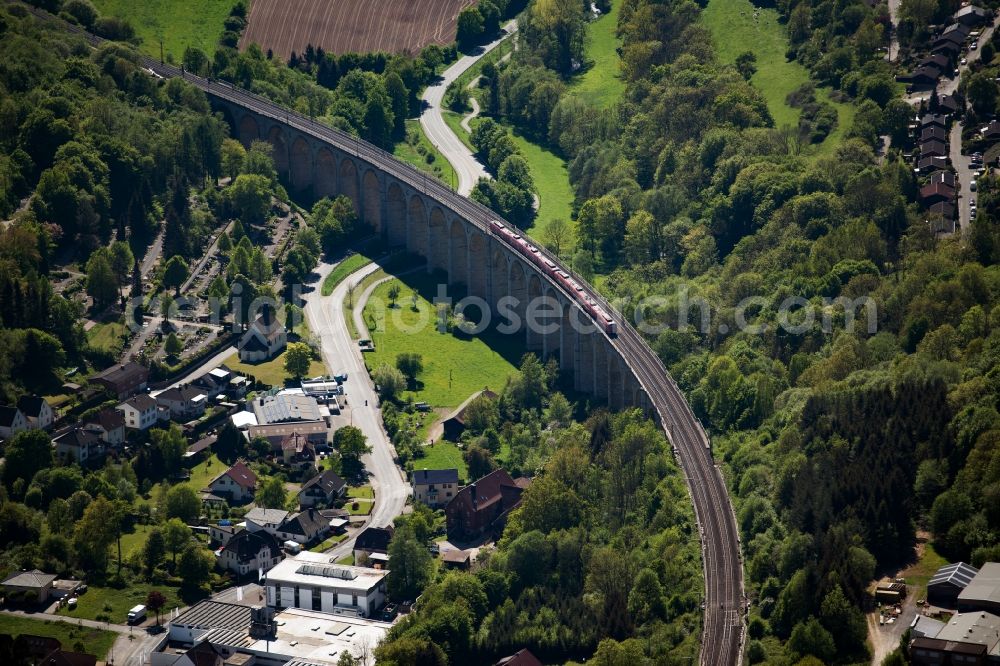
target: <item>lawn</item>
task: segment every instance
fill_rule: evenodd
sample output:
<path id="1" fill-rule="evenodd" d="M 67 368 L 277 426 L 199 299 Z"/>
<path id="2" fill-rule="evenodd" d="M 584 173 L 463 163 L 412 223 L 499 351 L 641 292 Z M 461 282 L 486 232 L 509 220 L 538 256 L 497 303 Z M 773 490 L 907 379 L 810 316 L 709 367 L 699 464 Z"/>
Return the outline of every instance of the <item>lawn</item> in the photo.
<path id="1" fill-rule="evenodd" d="M 394 156 L 436 177 L 453 189 L 457 186 L 457 176 L 452 166 L 425 136 L 418 120 L 409 118 L 406 123 L 407 140 L 398 142 L 393 149 Z M 415 143 L 411 144 L 412 139 Z"/>
<path id="2" fill-rule="evenodd" d="M 330 548 L 347 539 L 348 535 L 345 533 L 343 534 L 335 535 L 316 545 L 309 549 L 312 552 L 316 552 L 321 553 Z"/>
<path id="3" fill-rule="evenodd" d="M 94 0 L 94 5 L 102 15 L 112 15 L 127 19 L 132 24 L 142 41 L 142 50 L 156 57 L 160 56 L 160 42 L 162 38 L 164 56 L 171 55 L 175 61 L 180 62 L 185 49 L 190 46 L 199 48 L 211 57 L 222 33 L 224 21 L 237 0 L 149 0 L 143 3 L 132 0 Z"/>
<path id="4" fill-rule="evenodd" d="M 359 498 L 374 499 L 374 493 L 373 488 L 369 485 L 362 485 L 364 486 L 348 487 L 347 496 L 351 498 Z"/>
<path id="5" fill-rule="evenodd" d="M 462 114 L 444 110 L 442 116 L 446 123 L 452 131 L 463 143 L 471 151 L 475 154 L 475 148 L 472 146 L 470 136 L 461 125 L 462 120 L 466 114 Z M 473 123 L 477 119 L 473 119 Z"/>
<path id="6" fill-rule="evenodd" d="M 178 587 L 140 583 L 135 583 L 125 588 L 103 587 L 91 585 L 86 593 L 80 596 L 76 609 L 61 608 L 57 613 L 72 618 L 97 620 L 99 616 L 107 616 L 111 623 L 125 624 L 129 610 L 136 605 L 145 603 L 148 593 L 154 589 L 163 593 L 167 601 L 161 612 L 161 619 L 175 608 L 184 607 L 188 605 L 180 599 Z"/>
<path id="7" fill-rule="evenodd" d="M 122 554 L 123 560 L 127 560 L 132 553 L 141 550 L 144 546 L 150 532 L 154 526 L 152 525 L 136 524 L 132 533 L 122 535 L 121 540 Z M 117 547 L 114 543 L 111 548 L 113 559 L 117 559 Z"/>
<path id="8" fill-rule="evenodd" d="M 64 650 L 73 651 L 82 643 L 82 651 L 87 654 L 93 654 L 99 661 L 103 661 L 119 635 L 115 632 L 78 626 L 67 622 L 53 622 L 3 614 L 0 617 L 0 634 L 6 634 L 16 637 L 22 634 L 50 637 L 60 640 Z"/>
<path id="9" fill-rule="evenodd" d="M 105 352 L 116 352 L 120 350 L 126 334 L 126 328 L 124 324 L 117 322 L 108 322 L 110 323 L 97 324 L 86 332 L 87 343 L 93 348 Z"/>
<path id="10" fill-rule="evenodd" d="M 432 470 L 453 468 L 458 469 L 460 479 L 467 479 L 468 471 L 461 451 L 454 443 L 442 440 L 432 445 L 419 447 L 425 456 L 413 460 L 413 470 L 427 469 Z"/>
<path id="11" fill-rule="evenodd" d="M 223 361 L 230 369 L 239 374 L 251 375 L 259 381 L 272 386 L 283 386 L 286 379 L 291 377 L 284 370 L 285 352 L 269 361 L 258 363 L 244 363 L 240 361 L 236 353 Z M 320 361 L 313 359 L 309 370 L 306 376 L 311 377 L 325 375 L 326 371 L 325 365 Z"/>
<path id="12" fill-rule="evenodd" d="M 574 193 L 570 183 L 565 161 L 554 153 L 512 132 L 514 141 L 529 166 L 539 199 L 539 208 L 536 220 L 528 232 L 531 237 L 540 240 L 545 228 L 554 219 L 562 219 L 573 225 L 571 217 Z"/>
<path id="13" fill-rule="evenodd" d="M 348 510 L 351 515 L 369 515 L 374 507 L 374 500 L 355 498 L 351 501 L 345 504 L 344 507 Z M 357 504 L 357 508 L 355 508 L 355 503 Z"/>
<path id="14" fill-rule="evenodd" d="M 927 583 L 940 567 L 948 564 L 948 560 L 937 553 L 932 542 L 924 542 L 920 558 L 915 564 L 903 571 L 901 575 L 905 578 L 908 588 L 917 588 L 916 599 L 927 599 Z"/>
<path id="15" fill-rule="evenodd" d="M 619 10 L 623 0 L 613 0 L 610 12 L 595 21 L 591 21 L 586 27 L 585 58 L 588 68 L 570 84 L 571 92 L 590 104 L 602 108 L 610 107 L 623 96 L 626 85 L 620 75 L 618 49 L 622 42 L 616 35 Z"/>
<path id="16" fill-rule="evenodd" d="M 417 391 L 405 391 L 403 398 L 411 396 L 417 401 L 424 401 L 435 407 L 455 407 L 473 393 L 485 387 L 500 390 L 505 384 L 507 377 L 513 374 L 523 349 L 522 338 L 493 334 L 489 331 L 479 336 L 461 336 L 437 331 L 435 307 L 427 300 L 436 292 L 437 280 L 433 277 L 419 272 L 406 275 L 404 280 L 391 280 L 378 286 L 364 311 L 376 345 L 376 351 L 365 354 L 366 363 L 371 370 L 383 363 L 394 365 L 397 354 L 408 352 L 422 354 L 424 369 L 418 377 Z M 388 290 L 394 283 L 403 288 L 395 308 L 388 308 Z M 411 309 L 411 294 L 418 289 L 417 312 Z M 385 304 L 384 312 L 377 304 Z"/>
<path id="17" fill-rule="evenodd" d="M 797 126 L 801 110 L 789 106 L 786 102 L 787 95 L 810 80 L 808 70 L 797 61 L 789 61 L 785 58 L 788 42 L 785 28 L 778 20 L 778 11 L 772 8 L 756 8 L 758 18 L 754 18 L 755 6 L 748 0 L 710 0 L 702 15 L 702 19 L 715 38 L 715 48 L 720 60 L 731 63 L 743 52 L 752 51 L 757 57 L 757 71 L 751 80 L 765 97 L 776 127 Z M 821 145 L 818 152 L 827 152 L 837 145 L 853 120 L 853 108 L 845 104 L 831 102 L 838 111 L 838 127 Z M 824 101 L 829 101 L 829 90 L 817 90 L 817 97 Z"/>
<path id="18" fill-rule="evenodd" d="M 333 291 L 347 276 L 360 269 L 372 261 L 370 258 L 361 254 L 354 254 L 347 257 L 335 266 L 333 270 L 328 274 L 323 283 L 321 292 L 323 296 L 329 296 Z"/>

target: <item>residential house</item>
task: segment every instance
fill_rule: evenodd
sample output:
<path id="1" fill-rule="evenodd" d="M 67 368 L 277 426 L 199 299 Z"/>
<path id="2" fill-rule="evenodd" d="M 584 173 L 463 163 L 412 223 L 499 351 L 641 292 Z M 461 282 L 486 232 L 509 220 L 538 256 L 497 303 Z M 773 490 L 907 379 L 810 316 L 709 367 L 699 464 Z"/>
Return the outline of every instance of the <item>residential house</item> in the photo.
<path id="1" fill-rule="evenodd" d="M 64 650 L 59 639 L 22 633 L 15 639 L 9 634 L 0 634 L 0 643 L 13 647 L 15 657 L 27 657 L 27 661 L 17 662 L 41 666 L 96 666 L 98 660 L 94 655 Z"/>
<path id="2" fill-rule="evenodd" d="M 289 515 L 288 511 L 277 509 L 268 509 L 260 507 L 256 507 L 245 514 L 244 519 L 246 523 L 246 529 L 252 532 L 261 531 L 265 531 L 272 535 L 277 536 L 280 525 L 285 522 Z"/>
<path id="3" fill-rule="evenodd" d="M 312 507 L 289 516 L 278 528 L 277 537 L 284 541 L 289 540 L 305 545 L 321 540 L 327 536 L 331 529 L 329 520 Z"/>
<path id="4" fill-rule="evenodd" d="M 189 386 L 194 389 L 205 395 L 208 400 L 213 400 L 225 391 L 227 383 L 220 383 L 211 374 L 207 373 L 196 378 L 190 382 Z"/>
<path id="5" fill-rule="evenodd" d="M 394 533 L 394 529 L 390 526 L 385 528 L 373 527 L 368 527 L 357 535 L 354 546 L 354 557 L 356 563 L 366 562 L 370 565 L 385 565 L 389 560 L 389 545 Z"/>
<path id="6" fill-rule="evenodd" d="M 946 142 L 935 139 L 929 139 L 931 140 L 923 141 L 920 145 L 921 157 L 946 157 L 948 154 L 948 147 Z"/>
<path id="7" fill-rule="evenodd" d="M 115 365 L 94 377 L 90 381 L 104 387 L 119 400 L 123 401 L 135 394 L 146 389 L 149 375 L 149 371 L 146 367 L 134 362 L 129 362 L 124 364 Z"/>
<path id="8" fill-rule="evenodd" d="M 329 429 L 325 421 L 317 421 L 305 423 L 272 424 L 262 425 L 249 425 L 246 430 L 246 435 L 249 441 L 259 437 L 269 440 L 273 452 L 281 452 L 281 442 L 287 437 L 293 434 L 303 435 L 315 446 L 323 446 L 327 444 Z"/>
<path id="9" fill-rule="evenodd" d="M 920 189 L 920 198 L 922 203 L 926 206 L 942 202 L 953 202 L 956 194 L 955 188 L 942 182 L 935 183 L 931 182 Z"/>
<path id="10" fill-rule="evenodd" d="M 933 233 L 953 233 L 955 229 L 956 212 L 957 212 L 956 206 L 950 202 L 939 202 L 931 205 L 928 210 L 931 225 Z"/>
<path id="11" fill-rule="evenodd" d="M 270 307 L 265 306 L 260 314 L 241 337 L 238 343 L 239 358 L 243 362 L 260 362 L 272 358 L 283 351 L 287 344 L 287 337 L 284 327 L 277 321 Z"/>
<path id="12" fill-rule="evenodd" d="M 988 612 L 957 613 L 933 636 L 928 635 L 915 638 L 910 642 L 909 649 L 910 663 L 916 666 L 941 666 L 951 664 L 967 664 L 971 666 L 983 666 L 995 663 L 991 656 L 1000 654 L 1000 617 Z"/>
<path id="13" fill-rule="evenodd" d="M 316 451 L 314 445 L 307 436 L 294 432 L 282 440 L 280 445 L 282 454 L 282 459 L 285 464 L 292 465 L 304 465 L 311 468 L 316 458 Z"/>
<path id="14" fill-rule="evenodd" d="M 37 600 L 38 604 L 46 602 L 52 594 L 54 581 L 58 578 L 53 574 L 49 574 L 37 569 L 27 571 L 20 571 L 12 573 L 0 583 L 0 587 L 6 596 L 15 593 L 22 595 L 22 600 L 30 597 L 32 601 Z"/>
<path id="15" fill-rule="evenodd" d="M 441 553 L 441 558 L 444 565 L 447 568 L 463 570 L 469 570 L 471 566 L 471 551 L 459 549 L 448 549 Z"/>
<path id="16" fill-rule="evenodd" d="M 217 441 L 218 437 L 214 434 L 205 436 L 189 446 L 183 457 L 183 461 L 186 466 L 191 467 L 195 465 L 201 460 L 208 458 L 210 454 L 206 454 Z"/>
<path id="17" fill-rule="evenodd" d="M 957 602 L 958 596 L 969 584 L 979 571 L 977 568 L 963 562 L 958 562 L 946 565 L 938 569 L 927 585 L 927 599 L 932 605 L 949 608 L 954 608 Z"/>
<path id="18" fill-rule="evenodd" d="M 980 131 L 983 138 L 989 141 L 995 141 L 1000 140 L 1000 121 L 993 120 Z"/>
<path id="19" fill-rule="evenodd" d="M 460 539 L 471 539 L 501 529 L 509 512 L 520 505 L 524 480 L 517 484 L 504 469 L 498 469 L 461 489 L 445 508 L 448 535 Z"/>
<path id="20" fill-rule="evenodd" d="M 970 28 L 986 23 L 988 19 L 988 12 L 979 6 L 969 4 L 962 7 L 954 13 L 954 21 Z"/>
<path id="21" fill-rule="evenodd" d="M 931 49 L 931 53 L 943 55 L 952 60 L 956 59 L 963 49 L 962 44 L 948 39 L 943 39 L 935 42 Z"/>
<path id="22" fill-rule="evenodd" d="M 279 544 L 274 536 L 265 531 L 258 531 L 240 530 L 232 536 L 222 549 L 218 561 L 219 566 L 240 576 L 250 573 L 255 573 L 259 570 L 268 571 L 284 558 Z"/>
<path id="23" fill-rule="evenodd" d="M 918 68 L 930 68 L 938 70 L 939 73 L 944 73 L 952 70 L 952 64 L 946 56 L 938 54 L 939 55 L 931 55 L 924 58 L 918 63 Z"/>
<path id="24" fill-rule="evenodd" d="M 247 661 L 231 662 L 227 660 L 228 651 L 224 651 L 220 648 L 213 645 L 208 639 L 199 642 L 189 649 L 182 653 L 166 651 L 153 653 L 152 657 L 154 666 L 225 666 L 229 664 L 244 663 L 248 666 L 252 666 L 253 660 Z"/>
<path id="25" fill-rule="evenodd" d="M 264 583 L 267 606 L 280 608 L 295 607 L 348 616 L 371 617 L 386 602 L 386 581 L 387 571 L 355 566 L 337 565 L 330 556 L 306 551 L 293 558 L 286 558 L 268 572 Z"/>
<path id="26" fill-rule="evenodd" d="M 98 411 L 83 421 L 83 428 L 92 433 L 109 446 L 118 447 L 123 446 L 125 439 L 125 418 L 122 412 L 115 409 L 107 408 Z"/>
<path id="27" fill-rule="evenodd" d="M 949 114 L 954 114 L 962 110 L 963 106 L 956 98 L 954 94 L 950 95 L 943 95 L 938 98 L 938 106 L 939 110 L 946 112 Z"/>
<path id="28" fill-rule="evenodd" d="M 542 662 L 537 659 L 527 648 L 520 650 L 514 654 L 505 657 L 496 662 L 494 666 L 542 666 Z"/>
<path id="29" fill-rule="evenodd" d="M 947 120 L 945 116 L 941 114 L 933 114 L 929 113 L 922 116 L 920 120 L 921 129 L 932 126 L 936 126 L 945 129 L 947 126 Z"/>
<path id="30" fill-rule="evenodd" d="M 446 505 L 459 491 L 459 483 L 458 470 L 454 468 L 439 470 L 414 470 L 412 474 L 413 495 L 414 501 L 420 502 L 432 508 L 440 508 Z"/>
<path id="31" fill-rule="evenodd" d="M 949 25 L 935 38 L 934 45 L 947 41 L 954 43 L 960 46 L 964 44 L 968 40 L 971 33 L 970 27 L 961 23 L 956 22 Z"/>
<path id="32" fill-rule="evenodd" d="M 0 406 L 0 438 L 8 439 L 19 432 L 28 429 L 28 423 L 27 419 L 24 415 L 17 407 L 5 406 Z"/>
<path id="33" fill-rule="evenodd" d="M 233 503 L 244 503 L 253 499 L 257 481 L 256 474 L 248 467 L 244 461 L 240 460 L 212 480 L 206 490 L 213 495 L 223 498 Z"/>
<path id="34" fill-rule="evenodd" d="M 203 415 L 207 404 L 207 395 L 190 385 L 183 385 L 164 390 L 155 397 L 158 406 L 169 410 L 171 419 L 187 421 L 198 418 Z"/>
<path id="35" fill-rule="evenodd" d="M 226 545 L 235 534 L 244 529 L 233 525 L 231 520 L 223 519 L 212 525 L 209 525 L 209 533 L 210 539 L 213 544 Z"/>
<path id="36" fill-rule="evenodd" d="M 126 427 L 133 430 L 140 430 L 145 431 L 157 424 L 158 418 L 157 401 L 147 394 L 143 393 L 130 398 L 118 406 L 117 410 L 124 415 Z"/>
<path id="37" fill-rule="evenodd" d="M 70 430 L 58 436 L 53 441 L 57 457 L 65 463 L 74 462 L 84 465 L 88 461 L 103 455 L 105 450 L 104 443 L 93 433 L 81 427 L 75 427 Z"/>
<path id="38" fill-rule="evenodd" d="M 947 169 L 949 164 L 947 158 L 940 156 L 928 156 L 920 159 L 918 163 L 918 171 L 922 173 L 931 172 L 937 170 Z"/>
<path id="39" fill-rule="evenodd" d="M 920 142 L 922 143 L 932 139 L 935 139 L 946 143 L 948 137 L 946 132 L 943 128 L 933 125 L 922 129 L 920 137 Z"/>
<path id="40" fill-rule="evenodd" d="M 952 188 L 957 188 L 957 180 L 954 173 L 950 171 L 941 170 L 933 173 L 930 178 L 930 183 L 935 184 L 942 183 Z"/>
<path id="41" fill-rule="evenodd" d="M 907 75 L 901 75 L 897 77 L 898 81 L 910 84 L 918 88 L 929 88 L 935 86 L 941 74 L 939 69 L 932 67 L 917 67 L 913 72 Z"/>
<path id="42" fill-rule="evenodd" d="M 35 429 L 46 429 L 50 428 L 54 420 L 54 412 L 49 404 L 42 397 L 25 395 L 20 398 L 17 406 L 27 420 L 28 428 Z"/>
<path id="43" fill-rule="evenodd" d="M 328 506 L 345 495 L 347 488 L 347 483 L 331 470 L 325 470 L 302 485 L 298 495 L 299 504 L 301 508 Z"/>

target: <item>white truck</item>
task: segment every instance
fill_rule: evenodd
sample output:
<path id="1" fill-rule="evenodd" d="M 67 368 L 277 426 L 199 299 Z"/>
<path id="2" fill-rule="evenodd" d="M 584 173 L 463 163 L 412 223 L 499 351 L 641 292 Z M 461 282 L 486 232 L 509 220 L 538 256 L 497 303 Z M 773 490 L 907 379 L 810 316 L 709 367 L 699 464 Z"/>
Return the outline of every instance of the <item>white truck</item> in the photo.
<path id="1" fill-rule="evenodd" d="M 143 605 L 137 605 L 128 611 L 127 620 L 128 624 L 133 625 L 141 623 L 146 617 L 146 607 Z"/>

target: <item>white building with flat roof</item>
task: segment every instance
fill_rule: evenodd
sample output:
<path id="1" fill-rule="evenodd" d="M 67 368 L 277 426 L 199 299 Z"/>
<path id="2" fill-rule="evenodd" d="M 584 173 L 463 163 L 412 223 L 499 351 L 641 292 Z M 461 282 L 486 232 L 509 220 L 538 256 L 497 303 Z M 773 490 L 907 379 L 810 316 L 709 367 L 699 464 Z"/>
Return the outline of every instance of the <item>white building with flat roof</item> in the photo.
<path id="1" fill-rule="evenodd" d="M 328 555 L 305 551 L 293 558 L 286 559 L 267 572 L 264 583 L 267 605 L 278 608 L 298 608 L 346 616 L 370 617 L 386 603 L 386 582 L 387 570 L 336 564 L 334 559 Z"/>

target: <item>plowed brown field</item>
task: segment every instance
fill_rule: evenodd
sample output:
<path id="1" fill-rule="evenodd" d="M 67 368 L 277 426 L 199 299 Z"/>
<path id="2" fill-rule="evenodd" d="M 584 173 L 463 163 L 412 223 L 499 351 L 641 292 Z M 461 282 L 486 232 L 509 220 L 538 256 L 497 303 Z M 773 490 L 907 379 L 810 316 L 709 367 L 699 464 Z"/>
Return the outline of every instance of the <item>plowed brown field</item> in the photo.
<path id="1" fill-rule="evenodd" d="M 447 44 L 455 39 L 457 16 L 462 8 L 474 4 L 476 0 L 253 0 L 246 29 L 241 40 L 242 47 L 256 42 L 265 52 L 270 48 L 277 57 L 287 58 L 293 50 L 301 54 L 310 43 L 332 53 L 385 51 L 415 53 L 430 43 Z"/>

